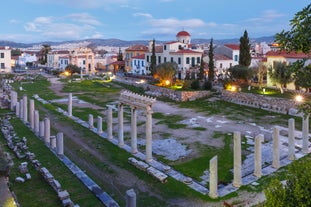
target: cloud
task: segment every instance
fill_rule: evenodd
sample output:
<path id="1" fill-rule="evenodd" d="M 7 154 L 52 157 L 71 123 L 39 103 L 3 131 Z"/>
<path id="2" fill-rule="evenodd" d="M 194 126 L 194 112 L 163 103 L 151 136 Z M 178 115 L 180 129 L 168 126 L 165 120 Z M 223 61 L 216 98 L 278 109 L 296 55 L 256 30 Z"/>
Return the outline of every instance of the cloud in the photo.
<path id="1" fill-rule="evenodd" d="M 136 17 L 141 17 L 152 18 L 153 16 L 151 14 L 147 13 L 134 13 L 133 16 Z"/>
<path id="2" fill-rule="evenodd" d="M 96 19 L 96 18 L 92 16 L 87 13 L 73 13 L 75 14 L 71 14 L 66 17 L 70 19 L 73 21 L 74 21 L 86 24 L 97 26 L 101 25 L 101 22 Z"/>
<path id="3" fill-rule="evenodd" d="M 74 13 L 63 17 L 55 17 L 51 16 L 47 17 L 36 17 L 33 21 L 25 23 L 24 27 L 27 32 L 38 33 L 42 38 L 52 40 L 77 39 L 86 38 L 84 37 L 94 38 L 100 38 L 104 36 L 97 31 L 97 27 L 102 25 L 102 23 L 92 16 L 87 13 Z"/>
<path id="4" fill-rule="evenodd" d="M 9 23 L 12 24 L 18 24 L 19 22 L 19 21 L 15 19 L 13 19 L 9 20 Z"/>
<path id="5" fill-rule="evenodd" d="M 244 20 L 244 22 L 258 23 L 271 22 L 284 17 L 285 15 L 274 10 L 265 10 L 261 15 L 257 17 L 251 18 Z"/>

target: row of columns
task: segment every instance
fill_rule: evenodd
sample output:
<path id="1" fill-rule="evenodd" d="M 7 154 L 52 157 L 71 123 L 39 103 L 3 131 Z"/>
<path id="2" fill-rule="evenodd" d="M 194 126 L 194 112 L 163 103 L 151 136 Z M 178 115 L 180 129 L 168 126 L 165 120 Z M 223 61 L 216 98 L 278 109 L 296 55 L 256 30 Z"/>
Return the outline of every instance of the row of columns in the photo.
<path id="1" fill-rule="evenodd" d="M 234 162 L 233 171 L 233 181 L 232 186 L 239 188 L 242 184 L 242 159 L 241 140 L 241 136 L 240 132 L 236 131 L 233 135 L 234 146 L 233 147 Z M 255 137 L 254 152 L 254 176 L 260 178 L 262 175 L 262 142 L 264 141 L 264 137 L 261 133 Z M 209 196 L 213 198 L 218 198 L 217 187 L 218 183 L 217 170 L 217 155 L 210 160 L 210 173 L 209 192 Z M 280 168 L 280 131 L 278 127 L 274 127 L 272 136 L 273 140 L 273 152 L 272 167 L 276 169 Z M 295 120 L 292 118 L 288 120 L 288 160 L 295 160 Z M 302 143 L 302 152 L 306 154 L 309 153 L 309 117 L 304 117 L 303 120 Z"/>
<path id="2" fill-rule="evenodd" d="M 17 96 L 17 92 L 13 91 L 11 91 L 11 102 L 10 109 L 14 111 L 15 109 L 15 113 L 17 117 L 21 119 L 24 123 L 25 124 L 29 124 L 30 129 L 34 132 L 35 135 L 43 139 L 46 145 L 51 148 L 51 149 L 56 150 L 57 155 L 63 156 L 62 155 L 64 154 L 63 139 L 63 134 L 62 132 L 58 132 L 56 138 L 55 136 L 51 136 L 50 131 L 50 119 L 46 116 L 43 121 L 40 121 L 39 111 L 35 110 L 35 106 L 33 98 L 29 100 L 29 115 L 28 112 L 28 100 L 27 95 L 25 95 L 21 98 L 19 102 L 18 103 Z"/>

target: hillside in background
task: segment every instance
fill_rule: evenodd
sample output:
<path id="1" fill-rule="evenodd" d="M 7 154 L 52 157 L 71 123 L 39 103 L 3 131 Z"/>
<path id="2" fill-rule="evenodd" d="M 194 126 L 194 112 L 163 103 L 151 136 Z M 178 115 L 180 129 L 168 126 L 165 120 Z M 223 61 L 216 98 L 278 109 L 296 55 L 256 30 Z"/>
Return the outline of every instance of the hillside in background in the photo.
<path id="1" fill-rule="evenodd" d="M 52 46 L 55 46 L 63 44 L 70 44 L 84 42 L 88 42 L 93 46 L 102 46 L 123 47 L 128 47 L 132 45 L 139 44 L 148 45 L 149 40 L 135 40 L 129 41 L 117 39 L 86 39 L 82 40 L 67 41 L 59 42 L 55 42 L 49 41 L 49 42 L 27 43 L 20 43 L 9 41 L 4 41 L 0 40 L 0 46 L 8 46 L 12 48 L 26 48 L 34 46 L 32 45 L 37 45 L 48 44 Z M 231 39 L 215 40 L 212 42 L 216 45 L 221 45 L 229 43 L 234 44 L 239 44 L 239 38 L 235 38 L 237 39 Z M 250 38 L 250 42 L 262 42 L 271 43 L 275 40 L 273 36 L 268 36 L 266 37 L 254 38 Z M 210 40 L 211 39 L 192 39 L 191 42 L 193 44 L 209 44 Z M 167 41 L 156 41 L 156 43 L 162 43 Z"/>

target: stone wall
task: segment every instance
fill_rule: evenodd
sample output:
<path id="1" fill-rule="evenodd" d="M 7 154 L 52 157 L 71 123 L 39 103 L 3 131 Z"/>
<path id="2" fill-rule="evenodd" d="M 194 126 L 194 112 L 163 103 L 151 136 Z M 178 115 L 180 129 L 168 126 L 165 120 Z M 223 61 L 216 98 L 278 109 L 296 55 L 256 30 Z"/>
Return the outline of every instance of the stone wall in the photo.
<path id="1" fill-rule="evenodd" d="M 185 101 L 194 100 L 210 95 L 210 91 L 176 91 L 168 88 L 152 85 L 145 83 L 136 82 L 133 80 L 127 79 L 119 80 L 115 79 L 112 81 L 124 83 L 130 85 L 137 87 L 141 87 L 145 89 L 145 94 L 149 95 L 153 97 L 158 97 L 163 96 L 175 101 L 181 102 Z"/>
<path id="2" fill-rule="evenodd" d="M 223 90 L 222 93 L 222 98 L 227 101 L 239 104 L 248 106 L 276 112 L 286 114 L 294 115 L 298 115 L 297 112 L 297 104 L 295 101 L 288 99 L 281 98 L 271 97 L 249 93 L 237 92 L 233 92 L 225 90 Z"/>

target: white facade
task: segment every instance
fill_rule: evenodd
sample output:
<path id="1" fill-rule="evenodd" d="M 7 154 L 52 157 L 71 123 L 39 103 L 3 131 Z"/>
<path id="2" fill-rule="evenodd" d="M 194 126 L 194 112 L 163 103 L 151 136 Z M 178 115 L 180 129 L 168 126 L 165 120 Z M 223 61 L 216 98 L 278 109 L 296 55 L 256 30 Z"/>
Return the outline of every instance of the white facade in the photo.
<path id="1" fill-rule="evenodd" d="M 0 70 L 1 72 L 10 73 L 12 72 L 11 65 L 11 49 L 8 47 L 0 47 Z"/>
<path id="2" fill-rule="evenodd" d="M 27 63 L 33 63 L 37 61 L 37 58 L 36 54 L 32 53 L 34 54 L 30 54 L 25 52 L 21 54 L 18 58 L 17 64 L 20 66 L 26 66 Z"/>
<path id="3" fill-rule="evenodd" d="M 131 62 L 132 68 L 132 73 L 134 74 L 145 75 L 149 72 L 146 71 L 146 69 L 145 54 L 141 55 L 132 57 L 132 64 Z"/>
<path id="4" fill-rule="evenodd" d="M 69 61 L 69 56 L 60 56 L 58 62 L 58 66 L 61 70 L 65 70 L 65 68 L 69 65 L 70 59 Z"/>
<path id="5" fill-rule="evenodd" d="M 169 42 L 163 44 L 155 47 L 156 63 L 157 65 L 162 63 L 169 62 L 173 62 L 177 63 L 178 67 L 178 78 L 184 79 L 187 72 L 190 72 L 190 70 L 194 70 L 198 68 L 201 62 L 201 58 L 204 50 L 194 50 L 190 49 L 190 34 L 184 31 L 181 31 L 176 35 L 177 41 Z M 147 65 L 147 70 L 149 69 L 151 61 L 152 51 L 152 44 L 149 44 L 149 51 L 145 53 L 145 61 Z"/>

